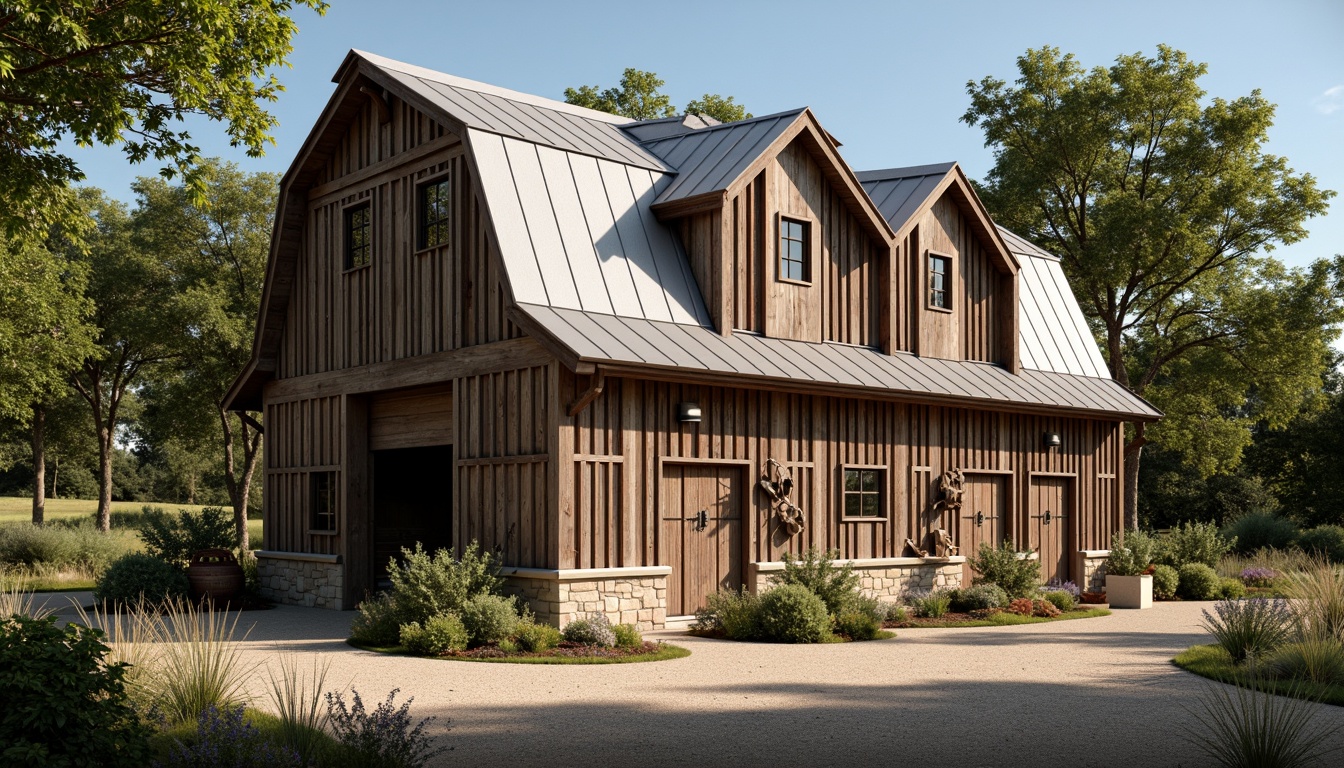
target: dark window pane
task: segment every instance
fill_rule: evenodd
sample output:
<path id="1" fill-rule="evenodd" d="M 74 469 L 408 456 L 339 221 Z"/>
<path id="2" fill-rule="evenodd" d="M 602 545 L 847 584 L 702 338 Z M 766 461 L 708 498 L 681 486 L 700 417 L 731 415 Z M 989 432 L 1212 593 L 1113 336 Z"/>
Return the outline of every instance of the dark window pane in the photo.
<path id="1" fill-rule="evenodd" d="M 862 482 L 862 490 L 867 491 L 876 491 L 878 487 L 877 479 L 879 473 L 875 470 L 865 470 L 861 472 Z"/>
<path id="2" fill-rule="evenodd" d="M 879 500 L 878 494 L 866 494 L 862 496 L 863 502 L 863 508 L 862 515 L 868 517 L 880 517 Z"/>
<path id="3" fill-rule="evenodd" d="M 859 490 L 859 472 L 856 470 L 845 469 L 844 472 L 845 491 L 855 491 Z"/>
<path id="4" fill-rule="evenodd" d="M 861 509 L 860 496 L 853 494 L 845 494 L 845 504 L 844 515 L 848 517 L 856 517 L 861 515 Z"/>

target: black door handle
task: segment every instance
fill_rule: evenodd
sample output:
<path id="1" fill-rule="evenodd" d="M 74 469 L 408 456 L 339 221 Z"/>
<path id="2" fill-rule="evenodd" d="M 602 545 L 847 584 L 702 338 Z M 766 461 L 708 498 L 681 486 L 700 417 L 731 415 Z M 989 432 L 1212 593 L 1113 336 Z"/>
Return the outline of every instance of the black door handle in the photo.
<path id="1" fill-rule="evenodd" d="M 708 512 L 705 510 L 701 510 L 695 515 L 693 524 L 695 531 L 702 531 L 706 529 L 708 525 Z"/>

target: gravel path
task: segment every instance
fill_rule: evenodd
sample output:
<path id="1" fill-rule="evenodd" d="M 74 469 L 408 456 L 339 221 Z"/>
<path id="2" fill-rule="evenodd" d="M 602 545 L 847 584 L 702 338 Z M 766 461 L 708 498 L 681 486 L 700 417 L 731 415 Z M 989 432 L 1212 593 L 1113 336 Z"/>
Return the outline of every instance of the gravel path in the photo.
<path id="1" fill-rule="evenodd" d="M 877 764 L 935 766 L 1194 766 L 1209 764 L 1201 752 L 1183 740 L 1181 731 L 1207 682 L 1170 665 L 1171 656 L 1206 637 L 1198 625 L 1202 603 L 1162 603 L 1146 611 L 1118 611 L 1110 617 L 1015 627 L 901 630 L 892 640 L 819 646 L 745 644 L 696 638 L 673 632 L 651 634 L 691 648 L 686 659 L 632 665 L 560 666 L 486 664 L 393 657 L 356 650 L 343 643 L 352 614 L 290 607 L 244 614 L 239 628 L 250 625 L 249 655 L 260 661 L 283 649 L 318 654 L 330 662 L 329 687 L 353 685 L 371 702 L 395 687 L 415 699 L 413 715 L 440 717 L 430 731 L 452 750 L 439 760 L 440 765 L 509 766 L 619 765 L 624 766 L 860 766 Z M 1344 749 L 1344 708 L 1320 706 L 1321 721 L 1335 730 L 1331 744 Z"/>

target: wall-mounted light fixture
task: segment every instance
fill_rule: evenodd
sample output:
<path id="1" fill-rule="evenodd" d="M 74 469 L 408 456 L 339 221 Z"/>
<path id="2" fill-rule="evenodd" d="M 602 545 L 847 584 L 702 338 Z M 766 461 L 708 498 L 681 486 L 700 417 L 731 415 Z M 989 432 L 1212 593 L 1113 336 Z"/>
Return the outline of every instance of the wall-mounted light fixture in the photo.
<path id="1" fill-rule="evenodd" d="M 1059 448 L 1062 444 L 1061 436 L 1057 433 L 1049 432 L 1043 433 L 1043 446 L 1049 448 Z"/>
<path id="2" fill-rule="evenodd" d="M 700 406 L 694 402 L 683 402 L 676 405 L 676 417 L 679 423 L 698 423 L 702 421 L 702 412 Z"/>

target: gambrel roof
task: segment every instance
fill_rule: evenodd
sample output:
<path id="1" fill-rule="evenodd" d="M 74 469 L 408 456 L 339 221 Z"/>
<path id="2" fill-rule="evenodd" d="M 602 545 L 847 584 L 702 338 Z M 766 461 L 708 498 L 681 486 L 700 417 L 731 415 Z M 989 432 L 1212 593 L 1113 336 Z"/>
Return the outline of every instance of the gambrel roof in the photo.
<path id="1" fill-rule="evenodd" d="M 856 173 L 837 155 L 837 144 L 806 107 L 725 125 L 696 115 L 642 122 L 440 73 L 359 51 L 351 51 L 334 79 L 340 86 L 284 180 L 253 359 L 225 401 L 240 409 L 259 401 L 260 385 L 271 376 L 303 220 L 303 187 L 331 140 L 328 129 L 358 100 L 357 85 L 374 83 L 462 137 L 486 207 L 513 319 L 569 365 L 588 364 L 654 372 L 673 369 L 828 390 L 843 389 L 937 401 L 978 400 L 1030 410 L 1064 409 L 1148 420 L 1161 414 L 1109 377 L 1055 259 L 994 226 L 956 163 Z M 802 140 L 846 202 L 879 240 L 894 243 L 923 208 L 950 189 L 1004 271 L 1020 275 L 1021 376 L 989 363 L 932 359 L 840 344 L 818 344 L 715 331 L 680 238 L 660 219 L 723 199 L 746 183 L 789 142 Z"/>

